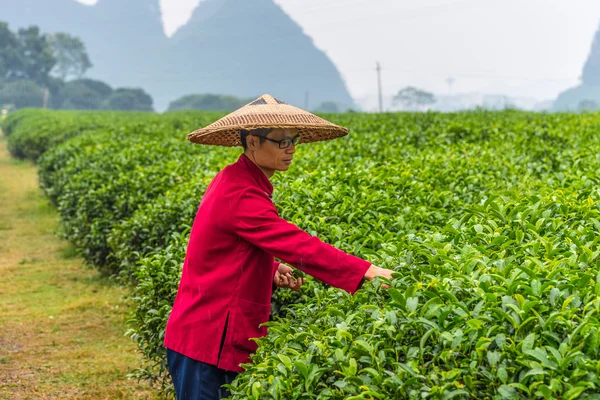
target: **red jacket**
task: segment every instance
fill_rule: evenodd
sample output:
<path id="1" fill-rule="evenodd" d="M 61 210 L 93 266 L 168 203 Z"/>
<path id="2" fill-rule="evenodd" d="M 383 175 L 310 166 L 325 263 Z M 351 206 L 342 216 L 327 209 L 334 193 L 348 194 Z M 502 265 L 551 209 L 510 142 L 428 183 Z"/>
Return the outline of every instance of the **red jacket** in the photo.
<path id="1" fill-rule="evenodd" d="M 227 166 L 215 176 L 204 194 L 192 227 L 177 294 L 166 328 L 164 345 L 193 359 L 217 366 L 222 369 L 239 372 L 244 371 L 238 364 L 250 362 L 249 355 L 256 350 L 258 344 L 248 339 L 265 336 L 268 328 L 258 326 L 269 320 L 273 278 L 279 262 L 274 261 L 275 257 L 330 285 L 343 289 L 352 294 L 358 289 L 370 263 L 335 248 L 279 217 L 271 198 L 273 187 L 266 175 L 243 153 L 235 163 Z M 219 355 L 222 337 L 226 326 L 225 338 Z"/>

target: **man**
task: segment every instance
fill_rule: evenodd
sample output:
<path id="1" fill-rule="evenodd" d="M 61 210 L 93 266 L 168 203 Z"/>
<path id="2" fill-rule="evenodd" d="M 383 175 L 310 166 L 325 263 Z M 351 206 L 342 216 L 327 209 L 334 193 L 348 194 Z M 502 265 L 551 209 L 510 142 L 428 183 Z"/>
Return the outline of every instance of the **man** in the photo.
<path id="1" fill-rule="evenodd" d="M 353 294 L 365 281 L 379 276 L 391 278 L 392 271 L 375 266 L 366 261 L 335 248 L 279 217 L 271 198 L 273 187 L 269 180 L 278 171 L 286 171 L 291 165 L 297 144 L 332 139 L 346 135 L 348 131 L 267 94 L 205 128 L 190 133 L 187 139 L 200 144 L 232 146 L 242 145 L 244 152 L 235 163 L 227 166 L 215 176 L 204 194 L 192 227 L 177 295 L 166 329 L 164 344 L 167 349 L 167 360 L 178 399 L 220 399 L 230 394 L 220 386 L 232 381 L 258 346 L 251 338 L 266 336 L 267 328 L 258 326 L 268 321 L 273 286 L 297 289 L 304 283 L 302 279 L 293 280 L 291 267 L 275 260 L 274 256 L 319 280 Z"/>

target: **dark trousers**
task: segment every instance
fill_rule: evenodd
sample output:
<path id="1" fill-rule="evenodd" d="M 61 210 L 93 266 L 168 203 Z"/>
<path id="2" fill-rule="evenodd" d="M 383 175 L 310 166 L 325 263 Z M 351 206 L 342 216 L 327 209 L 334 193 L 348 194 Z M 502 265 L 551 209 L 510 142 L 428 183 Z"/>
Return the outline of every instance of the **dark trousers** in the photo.
<path id="1" fill-rule="evenodd" d="M 167 348 L 167 359 L 169 371 L 175 388 L 176 396 L 178 400 L 216 400 L 228 397 L 230 394 L 228 390 L 220 387 L 224 384 L 229 384 L 234 380 L 238 373 L 221 369 L 209 364 L 192 359 L 186 356 Z"/>

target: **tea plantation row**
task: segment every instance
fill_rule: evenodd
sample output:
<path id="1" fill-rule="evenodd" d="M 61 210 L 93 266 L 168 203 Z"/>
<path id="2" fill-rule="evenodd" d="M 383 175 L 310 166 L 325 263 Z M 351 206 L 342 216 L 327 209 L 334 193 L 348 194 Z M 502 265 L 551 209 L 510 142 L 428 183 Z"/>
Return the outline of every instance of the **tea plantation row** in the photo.
<path id="1" fill-rule="evenodd" d="M 452 114 L 345 114 L 328 116 L 333 122 L 349 127 L 350 136 L 329 142 L 299 145 L 290 171 L 274 176 L 274 201 L 283 217 L 337 247 L 397 272 L 389 290 L 381 289 L 379 281 L 368 283 L 353 296 L 310 279 L 300 293 L 276 290 L 268 335 L 258 340 L 259 349 L 231 387 L 232 398 L 313 399 L 406 398 L 553 399 L 600 398 L 600 377 L 600 114 L 545 114 L 481 111 Z M 192 145 L 184 140 L 187 132 L 218 119 L 218 113 L 129 114 L 125 113 L 69 113 L 29 111 L 12 114 L 4 125 L 13 155 L 39 159 L 40 184 L 59 209 L 63 235 L 75 244 L 87 261 L 130 286 L 135 309 L 128 334 L 135 340 L 145 360 L 137 374 L 169 389 L 162 343 L 164 328 L 176 292 L 191 223 L 206 186 L 220 169 L 236 160 L 242 150 Z"/>

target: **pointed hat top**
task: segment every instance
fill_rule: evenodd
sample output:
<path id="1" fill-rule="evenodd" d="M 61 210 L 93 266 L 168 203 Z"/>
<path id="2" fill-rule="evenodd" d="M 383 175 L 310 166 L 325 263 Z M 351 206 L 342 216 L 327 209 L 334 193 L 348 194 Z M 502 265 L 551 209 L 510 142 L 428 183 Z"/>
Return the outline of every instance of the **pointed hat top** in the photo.
<path id="1" fill-rule="evenodd" d="M 255 100 L 209 125 L 188 134 L 186 138 L 192 142 L 206 145 L 235 146 L 241 146 L 239 135 L 239 130 L 249 130 L 261 128 L 297 128 L 301 136 L 300 142 L 304 143 L 329 140 L 348 135 L 348 129 L 329 122 L 311 113 L 288 104 L 268 94 L 264 94 Z"/>

